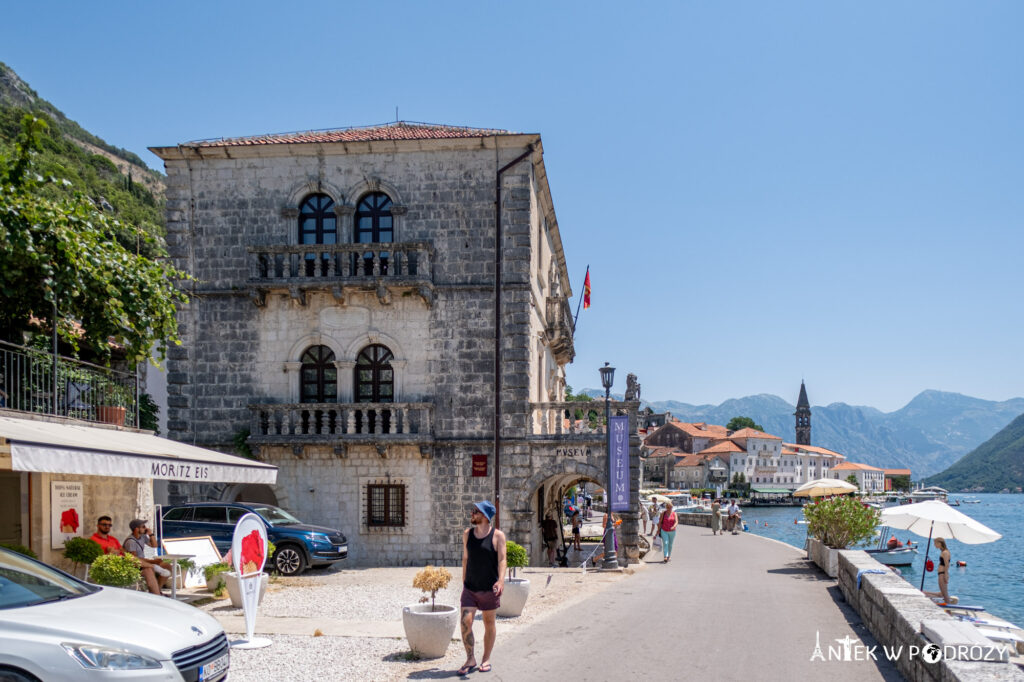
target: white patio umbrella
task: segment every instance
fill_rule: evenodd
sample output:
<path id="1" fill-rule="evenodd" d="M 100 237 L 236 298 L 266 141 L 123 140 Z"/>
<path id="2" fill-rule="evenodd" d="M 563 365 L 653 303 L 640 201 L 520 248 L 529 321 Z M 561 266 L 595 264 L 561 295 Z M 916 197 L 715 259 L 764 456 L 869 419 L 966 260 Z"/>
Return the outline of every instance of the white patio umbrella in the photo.
<path id="1" fill-rule="evenodd" d="M 797 488 L 791 495 L 795 497 L 819 497 L 831 495 L 837 495 L 850 493 L 858 491 L 858 487 L 844 480 L 825 478 L 810 481 Z"/>
<path id="2" fill-rule="evenodd" d="M 928 536 L 925 561 L 927 561 L 933 534 L 948 539 L 954 539 L 967 544 L 980 544 L 992 542 L 1000 539 L 1002 535 L 939 500 L 929 500 L 923 502 L 887 508 L 881 512 L 880 521 L 889 527 L 908 530 L 920 536 Z M 923 571 L 921 585 L 923 590 L 924 576 Z"/>

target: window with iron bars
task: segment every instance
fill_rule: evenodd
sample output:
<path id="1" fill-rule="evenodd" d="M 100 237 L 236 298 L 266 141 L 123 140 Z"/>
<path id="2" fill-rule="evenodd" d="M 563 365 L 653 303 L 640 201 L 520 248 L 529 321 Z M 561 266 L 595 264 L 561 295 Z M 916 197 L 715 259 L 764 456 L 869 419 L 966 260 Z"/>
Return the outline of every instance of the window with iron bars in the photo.
<path id="1" fill-rule="evenodd" d="M 367 524 L 371 527 L 405 527 L 405 484 L 367 484 Z"/>

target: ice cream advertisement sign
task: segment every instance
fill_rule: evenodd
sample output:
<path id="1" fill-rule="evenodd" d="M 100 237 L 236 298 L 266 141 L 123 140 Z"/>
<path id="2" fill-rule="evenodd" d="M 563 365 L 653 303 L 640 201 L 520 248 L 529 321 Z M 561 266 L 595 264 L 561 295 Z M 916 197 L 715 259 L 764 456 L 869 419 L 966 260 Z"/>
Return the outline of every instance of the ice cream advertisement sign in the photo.
<path id="1" fill-rule="evenodd" d="M 246 629 L 246 636 L 244 640 L 230 643 L 233 648 L 254 648 L 270 645 L 270 640 L 263 638 L 254 638 L 255 621 L 259 600 L 259 594 L 262 572 L 268 548 L 265 522 L 256 514 L 250 513 L 242 517 L 235 526 L 233 537 L 231 554 L 234 571 L 239 575 Z"/>
<path id="2" fill-rule="evenodd" d="M 83 484 L 79 481 L 51 481 L 50 515 L 51 519 L 51 549 L 62 549 L 67 539 L 83 535 Z"/>

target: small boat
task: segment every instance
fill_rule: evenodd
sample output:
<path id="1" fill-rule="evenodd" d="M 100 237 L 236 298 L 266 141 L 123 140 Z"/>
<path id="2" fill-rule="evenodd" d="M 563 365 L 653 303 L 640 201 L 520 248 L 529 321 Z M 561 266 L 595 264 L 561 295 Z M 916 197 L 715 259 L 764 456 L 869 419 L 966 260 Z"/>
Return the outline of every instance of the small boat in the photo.
<path id="1" fill-rule="evenodd" d="M 887 548 L 866 550 L 866 553 L 881 563 L 890 566 L 911 566 L 918 553 L 915 546 L 903 546 L 892 549 Z"/>

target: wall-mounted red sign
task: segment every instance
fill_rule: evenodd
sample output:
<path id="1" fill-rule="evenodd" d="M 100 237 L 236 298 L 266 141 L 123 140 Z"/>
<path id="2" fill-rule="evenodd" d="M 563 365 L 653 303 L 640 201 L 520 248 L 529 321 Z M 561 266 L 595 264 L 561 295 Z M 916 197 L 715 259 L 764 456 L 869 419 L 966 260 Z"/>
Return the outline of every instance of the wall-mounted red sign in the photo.
<path id="1" fill-rule="evenodd" d="M 485 477 L 488 475 L 487 471 L 488 455 L 484 454 L 477 455 L 472 455 L 472 477 Z"/>

